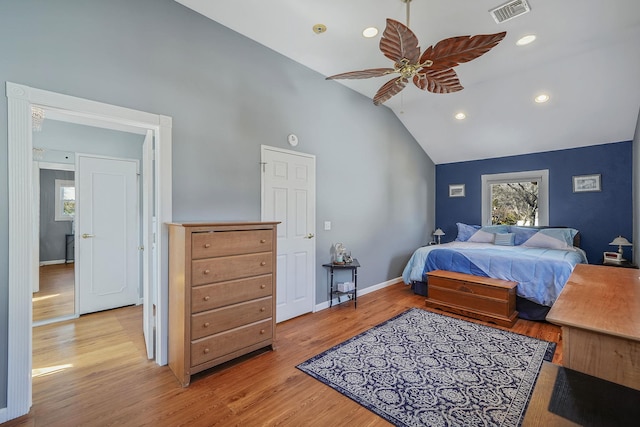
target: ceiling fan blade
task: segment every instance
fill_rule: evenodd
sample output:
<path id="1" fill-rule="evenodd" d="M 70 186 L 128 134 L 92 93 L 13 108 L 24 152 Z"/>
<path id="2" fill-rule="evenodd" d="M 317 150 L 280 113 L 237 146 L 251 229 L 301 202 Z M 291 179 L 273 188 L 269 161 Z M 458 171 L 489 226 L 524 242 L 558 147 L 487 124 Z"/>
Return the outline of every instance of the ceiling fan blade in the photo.
<path id="1" fill-rule="evenodd" d="M 452 68 L 446 69 L 440 69 L 422 68 L 413 78 L 413 83 L 419 88 L 434 93 L 443 94 L 456 92 L 463 89 L 456 72 Z"/>
<path id="2" fill-rule="evenodd" d="M 374 96 L 373 101 L 375 105 L 379 105 L 383 103 L 404 89 L 404 88 L 408 82 L 408 80 L 402 77 L 398 77 L 389 81 L 382 86 Z"/>
<path id="3" fill-rule="evenodd" d="M 420 50 L 417 37 L 408 27 L 401 23 L 392 19 L 386 19 L 386 26 L 379 44 L 380 49 L 385 56 L 396 63 L 400 63 L 404 58 L 410 63 L 415 63 L 418 59 L 420 55 Z"/>
<path id="4" fill-rule="evenodd" d="M 460 36 L 445 39 L 439 42 L 433 47 L 431 46 L 425 50 L 420 59 L 420 65 L 428 61 L 433 61 L 431 68 L 436 69 L 446 69 L 454 67 L 461 63 L 467 62 L 477 58 L 490 50 L 506 37 L 506 32 L 493 34 L 470 36 Z"/>
<path id="5" fill-rule="evenodd" d="M 392 68 L 376 68 L 374 69 L 367 69 L 365 70 L 348 72 L 326 77 L 326 80 L 335 79 L 364 79 L 374 77 L 378 77 L 393 73 L 395 70 Z"/>

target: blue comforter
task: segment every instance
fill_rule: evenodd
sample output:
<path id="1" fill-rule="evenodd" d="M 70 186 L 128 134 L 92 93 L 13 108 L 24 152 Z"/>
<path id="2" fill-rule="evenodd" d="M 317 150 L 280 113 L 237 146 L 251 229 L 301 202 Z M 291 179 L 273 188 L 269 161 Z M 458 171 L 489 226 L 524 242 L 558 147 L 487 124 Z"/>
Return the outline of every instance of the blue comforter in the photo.
<path id="1" fill-rule="evenodd" d="M 405 268 L 403 274 L 403 281 L 408 284 L 414 281 L 425 281 L 426 273 L 439 269 L 518 282 L 517 295 L 542 305 L 551 306 L 564 286 L 575 266 L 580 263 L 587 263 L 586 257 L 583 251 L 577 248 L 570 250 L 547 249 L 516 246 L 499 246 L 487 243 L 453 242 L 446 244 L 422 247 L 415 251 Z"/>

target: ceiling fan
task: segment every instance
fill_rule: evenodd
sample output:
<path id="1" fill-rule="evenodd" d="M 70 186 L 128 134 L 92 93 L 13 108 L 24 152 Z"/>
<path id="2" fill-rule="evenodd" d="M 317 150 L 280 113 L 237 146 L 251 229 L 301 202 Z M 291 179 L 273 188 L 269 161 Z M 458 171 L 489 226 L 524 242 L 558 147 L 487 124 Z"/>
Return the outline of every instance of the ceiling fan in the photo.
<path id="1" fill-rule="evenodd" d="M 380 105 L 404 89 L 411 78 L 418 88 L 434 93 L 453 93 L 463 89 L 456 72 L 453 68 L 461 63 L 468 62 L 479 57 L 493 48 L 506 36 L 506 32 L 484 35 L 452 37 L 442 40 L 433 46 L 429 46 L 421 55 L 417 37 L 409 28 L 410 0 L 401 0 L 407 4 L 407 26 L 393 19 L 386 19 L 386 26 L 379 44 L 380 49 L 386 57 L 394 62 L 394 68 L 375 68 L 343 73 L 327 77 L 326 79 L 363 79 L 394 74 L 400 74 L 386 83 L 378 90 L 373 99 L 374 105 Z"/>

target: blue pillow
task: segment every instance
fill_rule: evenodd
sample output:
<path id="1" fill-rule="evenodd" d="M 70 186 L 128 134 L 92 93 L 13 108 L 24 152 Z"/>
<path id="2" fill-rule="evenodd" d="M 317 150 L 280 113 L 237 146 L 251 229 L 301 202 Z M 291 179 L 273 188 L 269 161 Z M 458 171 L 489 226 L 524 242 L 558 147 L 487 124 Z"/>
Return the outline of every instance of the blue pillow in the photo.
<path id="1" fill-rule="evenodd" d="M 536 228 L 530 228 L 514 226 L 510 226 L 508 231 L 515 235 L 514 240 L 514 245 L 521 245 L 540 230 Z"/>
<path id="2" fill-rule="evenodd" d="M 578 231 L 578 230 L 570 228 L 549 228 L 547 229 L 541 229 L 522 244 L 522 246 L 529 247 L 556 249 L 573 249 L 573 240 Z"/>
<path id="3" fill-rule="evenodd" d="M 461 223 L 456 223 L 458 230 L 457 236 L 455 240 L 456 241 L 464 242 L 469 240 L 469 238 L 479 230 L 481 226 L 473 225 L 468 225 Z"/>
<path id="4" fill-rule="evenodd" d="M 496 234 L 499 233 L 508 233 L 509 231 L 509 226 L 505 225 L 486 225 L 488 226 L 483 226 L 482 225 L 481 230 L 492 233 Z"/>
<path id="5" fill-rule="evenodd" d="M 500 234 L 495 234 L 494 244 L 496 245 L 505 246 L 514 246 L 515 237 L 515 233 L 498 233 Z"/>

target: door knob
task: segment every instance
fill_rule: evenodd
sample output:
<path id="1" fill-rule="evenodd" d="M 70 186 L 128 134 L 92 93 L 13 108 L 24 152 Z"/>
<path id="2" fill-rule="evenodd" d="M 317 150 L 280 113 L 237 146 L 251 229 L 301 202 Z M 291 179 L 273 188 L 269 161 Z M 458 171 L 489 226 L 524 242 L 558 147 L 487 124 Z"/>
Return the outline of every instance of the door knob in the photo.
<path id="1" fill-rule="evenodd" d="M 310 239 L 314 238 L 314 234 L 310 233 L 306 236 L 305 237 L 306 239 Z"/>
<path id="2" fill-rule="evenodd" d="M 96 237 L 92 234 L 90 234 L 84 233 L 80 236 L 84 239 L 89 238 L 91 238 Z"/>

